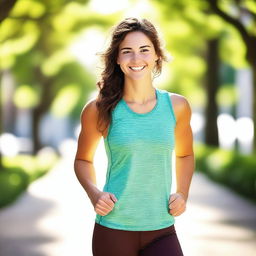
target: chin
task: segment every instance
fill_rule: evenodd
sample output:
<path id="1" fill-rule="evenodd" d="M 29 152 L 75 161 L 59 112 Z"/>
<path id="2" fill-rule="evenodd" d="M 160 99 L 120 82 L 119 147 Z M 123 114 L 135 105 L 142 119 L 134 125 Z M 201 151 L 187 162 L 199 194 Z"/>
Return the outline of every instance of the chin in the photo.
<path id="1" fill-rule="evenodd" d="M 147 79 L 148 75 L 151 79 L 151 75 L 145 74 L 146 73 L 142 74 L 132 74 L 128 73 L 130 74 L 125 74 L 125 78 L 126 77 L 131 80 L 138 80 Z"/>

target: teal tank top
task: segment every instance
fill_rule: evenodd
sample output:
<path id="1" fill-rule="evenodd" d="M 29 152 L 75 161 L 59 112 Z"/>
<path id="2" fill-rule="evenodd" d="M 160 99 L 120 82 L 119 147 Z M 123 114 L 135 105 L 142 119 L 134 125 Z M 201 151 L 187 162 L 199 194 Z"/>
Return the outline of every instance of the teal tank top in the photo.
<path id="1" fill-rule="evenodd" d="M 169 212 L 168 204 L 171 190 L 172 176 L 172 154 L 174 147 L 174 133 L 176 122 L 175 116 L 169 94 L 166 90 L 159 89 L 155 89 L 157 102 L 152 110 L 146 113 L 137 113 L 132 110 L 122 98 L 112 112 L 112 120 L 110 124 L 108 134 L 104 141 L 105 148 L 108 160 L 108 164 L 106 176 L 106 180 L 103 191 L 113 193 L 118 200 L 110 213 L 105 216 L 96 214 L 96 223 L 110 228 L 123 230 L 138 231 L 145 231 L 156 230 L 171 226 L 175 222 L 173 217 Z"/>

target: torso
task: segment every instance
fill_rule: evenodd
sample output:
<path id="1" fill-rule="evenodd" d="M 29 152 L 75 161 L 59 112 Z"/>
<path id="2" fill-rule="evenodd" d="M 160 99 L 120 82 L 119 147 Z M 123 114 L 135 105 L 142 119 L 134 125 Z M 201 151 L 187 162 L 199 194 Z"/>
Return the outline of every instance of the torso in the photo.
<path id="1" fill-rule="evenodd" d="M 108 160 L 108 164 L 106 176 L 106 180 L 103 191 L 115 194 L 118 200 L 113 211 L 105 216 L 96 215 L 96 222 L 107 227 L 116 229 L 137 231 L 161 229 L 174 224 L 174 218 L 168 213 L 168 202 L 171 188 L 172 178 L 172 155 L 175 145 L 175 135 L 176 119 L 172 105 L 172 101 L 166 90 L 157 89 L 157 101 L 153 100 L 143 107 L 138 104 L 129 104 L 123 99 L 117 104 L 112 113 L 112 121 L 109 128 L 108 134 L 104 140 L 104 144 Z"/>

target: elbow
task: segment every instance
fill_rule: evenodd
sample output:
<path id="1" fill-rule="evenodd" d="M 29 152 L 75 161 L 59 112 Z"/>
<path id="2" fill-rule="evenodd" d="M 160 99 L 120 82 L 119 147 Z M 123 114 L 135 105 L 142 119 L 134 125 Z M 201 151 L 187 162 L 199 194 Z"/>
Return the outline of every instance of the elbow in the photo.
<path id="1" fill-rule="evenodd" d="M 185 152 L 187 153 L 180 154 L 176 154 L 176 157 L 181 158 L 187 158 L 191 157 L 194 158 L 194 152 Z"/>
<path id="2" fill-rule="evenodd" d="M 79 167 L 86 164 L 93 164 L 93 161 L 83 159 L 77 158 L 75 158 L 73 167 L 75 172 L 78 172 L 76 171 L 81 168 Z"/>

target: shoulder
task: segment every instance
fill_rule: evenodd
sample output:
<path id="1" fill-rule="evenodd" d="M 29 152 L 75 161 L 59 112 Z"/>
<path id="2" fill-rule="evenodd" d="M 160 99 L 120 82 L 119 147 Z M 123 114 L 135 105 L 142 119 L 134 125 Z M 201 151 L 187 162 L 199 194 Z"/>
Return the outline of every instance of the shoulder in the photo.
<path id="1" fill-rule="evenodd" d="M 182 117 L 186 116 L 190 118 L 191 114 L 191 108 L 189 103 L 187 99 L 183 96 L 179 94 L 168 92 L 170 100 L 172 103 L 172 104 L 177 121 L 178 120 Z"/>
<path id="2" fill-rule="evenodd" d="M 97 104 L 96 106 L 97 99 L 95 98 L 92 99 L 90 99 L 84 106 L 81 112 L 80 118 L 82 123 L 86 121 L 92 121 L 97 120 L 98 114 Z"/>

